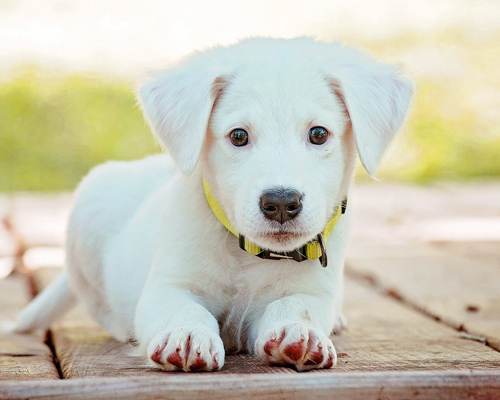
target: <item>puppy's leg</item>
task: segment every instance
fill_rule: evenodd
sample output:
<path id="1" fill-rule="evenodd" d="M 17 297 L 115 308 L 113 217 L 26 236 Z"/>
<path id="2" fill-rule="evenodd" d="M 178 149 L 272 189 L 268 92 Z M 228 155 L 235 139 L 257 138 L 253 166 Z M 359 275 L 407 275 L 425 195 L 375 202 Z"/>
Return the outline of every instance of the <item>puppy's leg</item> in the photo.
<path id="1" fill-rule="evenodd" d="M 199 299 L 187 290 L 179 288 L 155 284 L 146 286 L 137 308 L 135 323 L 136 336 L 142 348 L 147 349 L 147 355 L 150 362 L 154 365 L 168 371 L 178 370 L 189 371 L 210 371 L 222 368 L 224 361 L 224 348 L 222 340 L 219 335 L 219 326 L 215 317 L 200 303 Z"/>
<path id="2" fill-rule="evenodd" d="M 340 334 L 344 330 L 346 330 L 348 325 L 347 320 L 343 313 L 342 314 L 343 298 L 344 287 L 343 280 L 341 275 L 341 283 L 338 285 L 334 302 L 334 308 L 335 312 L 334 325 L 332 331 L 332 333 L 336 334 Z"/>
<path id="3" fill-rule="evenodd" d="M 344 315 L 340 312 L 339 312 L 335 320 L 333 330 L 332 328 L 332 333 L 338 335 L 342 333 L 342 331 L 346 330 L 348 326 L 347 321 L 347 320 Z"/>
<path id="4" fill-rule="evenodd" d="M 274 301 L 268 305 L 258 325 L 254 350 L 256 355 L 263 360 L 271 364 L 281 365 L 285 364 L 292 365 L 299 371 L 317 368 L 329 368 L 336 364 L 336 351 L 331 341 L 327 335 L 333 327 L 333 312 L 328 313 L 324 312 L 331 303 L 314 296 L 297 294 Z"/>

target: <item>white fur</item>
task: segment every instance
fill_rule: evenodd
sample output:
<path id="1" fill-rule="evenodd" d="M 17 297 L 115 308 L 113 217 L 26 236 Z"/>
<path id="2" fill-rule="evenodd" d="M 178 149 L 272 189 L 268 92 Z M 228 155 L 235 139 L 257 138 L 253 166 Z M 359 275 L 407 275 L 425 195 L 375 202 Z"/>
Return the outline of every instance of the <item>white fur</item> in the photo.
<path id="1" fill-rule="evenodd" d="M 380 64 L 350 48 L 303 39 L 286 40 L 250 39 L 233 46 L 216 48 L 195 55 L 161 74 L 141 88 L 139 95 L 144 112 L 157 137 L 172 156 L 182 175 L 168 156 L 159 155 L 135 162 L 111 162 L 95 168 L 78 188 L 67 239 L 69 282 L 75 295 L 85 303 L 90 313 L 118 339 L 136 338 L 140 351 L 161 368 L 191 370 L 201 361 L 201 369 L 212 370 L 223 366 L 225 350 L 248 350 L 268 362 L 293 364 L 299 370 L 331 366 L 335 353 L 329 334 L 341 324 L 343 256 L 349 228 L 350 206 L 327 241 L 329 265 L 324 270 L 316 259 L 302 262 L 262 260 L 239 249 L 238 239 L 226 231 L 208 207 L 202 188 L 203 175 L 237 230 L 262 247 L 277 251 L 290 251 L 320 234 L 333 212 L 347 194 L 354 168 L 356 147 L 366 169 L 372 175 L 405 116 L 413 86 L 392 67 Z M 289 187 L 303 194 L 303 208 L 298 217 L 282 225 L 266 219 L 258 207 L 261 192 L 276 187 Z M 31 307 L 20 319 L 19 330 L 28 330 L 50 323 L 50 318 L 38 318 Z M 310 127 L 325 126 L 332 134 L 323 146 L 312 145 L 306 137 Z M 251 137 L 248 146 L 233 147 L 227 135 L 235 128 L 245 128 Z M 290 345 L 303 346 L 299 360 L 290 356 Z M 54 311 L 61 291 L 48 288 L 53 304 Z M 293 234 L 284 239 L 275 234 L 281 229 Z M 313 352 L 319 359 L 313 363 Z"/>

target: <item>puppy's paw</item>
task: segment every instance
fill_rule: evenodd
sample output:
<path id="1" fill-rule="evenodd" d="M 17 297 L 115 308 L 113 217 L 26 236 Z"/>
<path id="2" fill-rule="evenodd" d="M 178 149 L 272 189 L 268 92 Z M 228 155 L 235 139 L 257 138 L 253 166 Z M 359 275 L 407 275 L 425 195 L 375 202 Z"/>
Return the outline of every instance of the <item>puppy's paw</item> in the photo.
<path id="1" fill-rule="evenodd" d="M 150 343 L 148 347 L 148 358 L 152 361 L 154 365 L 168 371 L 182 370 L 187 372 L 192 371 L 212 371 L 221 369 L 224 363 L 224 347 L 221 338 L 208 329 L 200 328 L 178 328 L 176 329 L 163 331 L 156 335 Z"/>
<path id="2" fill-rule="evenodd" d="M 299 371 L 322 368 L 330 368 L 336 364 L 337 358 L 335 349 L 330 339 L 321 331 L 317 329 L 309 327 L 301 323 L 293 323 L 273 328 L 262 334 L 258 339 L 255 346 L 255 353 L 262 359 L 273 365 L 292 365 Z"/>

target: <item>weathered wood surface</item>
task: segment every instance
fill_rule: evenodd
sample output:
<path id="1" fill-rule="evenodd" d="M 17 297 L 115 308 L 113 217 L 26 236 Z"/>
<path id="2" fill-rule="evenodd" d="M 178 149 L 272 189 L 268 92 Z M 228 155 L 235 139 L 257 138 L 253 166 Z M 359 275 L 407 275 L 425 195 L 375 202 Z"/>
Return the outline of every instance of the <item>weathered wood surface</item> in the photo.
<path id="1" fill-rule="evenodd" d="M 23 239 L 23 245 L 27 248 L 38 246 L 62 246 L 64 242 L 66 226 L 71 206 L 72 195 L 66 194 L 48 194 L 43 196 L 27 194 L 21 194 L 11 197 L 12 209 L 10 219 L 15 231 Z"/>
<path id="2" fill-rule="evenodd" d="M 447 251 L 437 256 L 425 256 L 411 255 L 403 257 L 355 258 L 350 259 L 348 264 L 351 269 L 373 280 L 374 284 L 407 301 L 440 318 L 454 327 L 469 331 L 486 338 L 489 344 L 500 350 L 500 291 L 499 286 L 500 262 L 492 259 L 475 260 L 471 257 L 457 256 L 455 252 Z"/>
<path id="3" fill-rule="evenodd" d="M 470 332 L 480 340 L 484 338 L 490 346 L 500 351 L 500 218 L 500 187 L 487 185 L 482 190 L 464 191 L 453 185 L 429 191 L 421 191 L 412 195 L 398 193 L 393 196 L 400 201 L 371 198 L 371 207 L 381 211 L 378 216 L 358 215 L 370 221 L 378 236 L 365 246 L 360 239 L 367 232 L 360 232 L 364 224 L 355 224 L 347 265 L 351 276 L 370 281 L 373 286 L 395 296 L 459 329 Z M 384 208 L 381 203 L 394 205 Z M 491 240 L 485 242 L 481 241 L 486 237 Z M 377 225 L 386 228 L 377 230 Z M 362 207 L 360 213 L 367 209 Z"/>
<path id="4" fill-rule="evenodd" d="M 2 279 L 10 274 L 14 270 L 16 261 L 16 256 L 18 252 L 18 243 L 11 229 L 11 223 L 10 218 L 12 211 L 12 203 L 11 199 L 4 197 L 0 197 L 0 279 Z"/>
<path id="5" fill-rule="evenodd" d="M 51 351 L 45 343 L 45 335 L 41 333 L 28 335 L 15 334 L 10 331 L 18 314 L 29 298 L 29 292 L 26 280 L 19 273 L 0 280 L 0 294 L 1 298 L 0 309 L 0 381 L 11 380 L 21 381 L 34 380 L 59 379 L 58 373 L 54 364 Z"/>
<path id="6" fill-rule="evenodd" d="M 336 369 L 312 372 L 331 374 L 345 371 L 422 370 L 443 370 L 500 369 L 500 353 L 478 342 L 463 339 L 459 332 L 406 307 L 394 300 L 383 296 L 348 279 L 346 283 L 345 312 L 349 322 L 349 330 L 332 338 L 339 354 L 338 364 Z M 166 373 L 147 368 L 141 358 L 129 356 L 133 347 L 119 343 L 87 317 L 83 309 L 79 308 L 52 328 L 54 344 L 64 377 L 69 379 L 91 377 L 144 376 L 158 376 Z M 247 355 L 233 355 L 227 357 L 227 362 L 223 370 L 213 375 L 237 373 L 251 374 L 259 372 L 297 374 L 292 369 L 269 367 L 260 363 Z M 57 270 L 40 270 L 34 275 L 40 287 L 45 286 L 54 276 Z"/>
<path id="7" fill-rule="evenodd" d="M 339 354 L 338 366 L 334 370 L 297 373 L 291 369 L 268 367 L 246 355 L 228 355 L 223 371 L 209 374 L 167 373 L 146 368 L 142 359 L 130 355 L 131 345 L 122 345 L 88 318 L 81 306 L 56 324 L 52 330 L 52 339 L 64 379 L 55 381 L 13 382 L 0 382 L 0 398 L 160 398 L 183 399 L 191 398 L 242 399 L 248 398 L 281 399 L 337 398 L 342 399 L 394 399 L 407 398 L 430 399 L 500 399 L 500 329 L 500 285 L 500 231 L 496 226 L 500 213 L 500 184 L 478 184 L 468 188 L 447 183 L 425 188 L 400 185 L 377 184 L 357 186 L 349 200 L 355 214 L 354 228 L 348 252 L 345 311 L 350 330 L 332 338 Z M 58 254 L 63 235 L 62 222 L 69 208 L 70 196 L 57 196 L 58 206 L 52 206 L 49 199 L 40 207 L 34 207 L 32 197 L 13 198 L 15 217 L 9 219 L 19 225 L 24 248 L 28 251 L 23 258 L 30 269 L 50 264 L 53 259 L 46 254 Z M 38 343 L 53 369 L 52 380 L 58 376 L 51 359 L 50 349 L 44 345 L 42 336 L 27 339 L 27 344 Z M 43 269 L 33 273 L 41 288 L 54 278 L 54 270 Z M 16 314 L 20 304 L 11 308 L 0 287 L 0 310 L 9 309 Z M 30 221 L 41 221 L 42 229 L 38 224 L 30 231 Z M 27 207 L 36 214 L 35 219 L 28 217 Z M 45 224 L 51 218 L 59 222 L 55 224 Z M 464 329 L 474 335 L 464 335 Z"/>
<path id="8" fill-rule="evenodd" d="M 397 301 L 374 292 L 346 278 L 345 311 L 349 326 L 348 331 L 334 339 L 338 350 L 342 354 L 347 352 L 347 356 L 340 357 L 337 369 L 344 371 L 422 370 L 500 369 L 500 353 L 478 342 L 463 339 L 460 333 L 453 329 L 401 304 Z"/>
<path id="9" fill-rule="evenodd" d="M 144 377 L 130 378 L 102 378 L 65 380 L 55 383 L 47 382 L 19 384 L 9 383 L 0 386 L 0 399 L 36 399 L 49 398 L 69 400 L 84 399 L 158 399 L 181 400 L 201 399 L 228 400 L 232 399 L 299 400 L 333 399 L 340 400 L 390 400 L 413 399 L 445 400 L 498 399 L 500 395 L 500 371 L 462 371 L 456 372 L 440 371 L 392 372 L 320 374 L 305 373 L 294 375 L 283 375 L 278 378 L 269 374 L 255 374 L 250 378 L 245 375 L 226 375 L 198 374 L 194 377 L 187 374 L 168 374 L 152 379 Z"/>
<path id="10" fill-rule="evenodd" d="M 52 329 L 52 337 L 63 375 L 67 379 L 98 377 L 140 376 L 156 378 L 166 373 L 149 367 L 143 358 L 131 356 L 134 347 L 130 344 L 124 344 L 115 340 L 102 328 L 97 325 L 86 313 L 83 306 L 79 305 L 63 319 L 55 324 Z M 271 368 L 246 355 L 239 354 L 227 356 L 224 368 L 216 374 L 239 373 L 247 373 L 251 374 L 258 373 L 295 373 L 291 369 L 279 367 Z M 59 268 L 37 270 L 34 274 L 35 282 L 39 288 L 46 287 L 53 278 L 60 272 Z"/>

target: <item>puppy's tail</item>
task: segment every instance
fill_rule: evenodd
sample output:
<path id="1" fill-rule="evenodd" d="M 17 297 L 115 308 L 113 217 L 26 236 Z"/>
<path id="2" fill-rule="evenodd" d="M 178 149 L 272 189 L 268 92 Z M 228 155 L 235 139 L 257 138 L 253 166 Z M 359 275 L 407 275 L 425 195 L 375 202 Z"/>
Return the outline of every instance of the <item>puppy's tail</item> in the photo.
<path id="1" fill-rule="evenodd" d="M 19 332 L 28 332 L 37 329 L 47 329 L 57 319 L 76 305 L 76 298 L 70 288 L 66 271 L 65 271 L 44 290 L 38 295 L 34 299 L 22 312 L 17 321 L 14 331 Z"/>

